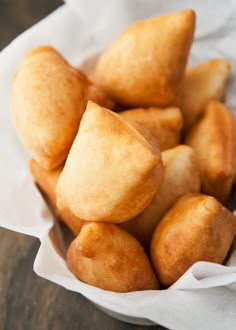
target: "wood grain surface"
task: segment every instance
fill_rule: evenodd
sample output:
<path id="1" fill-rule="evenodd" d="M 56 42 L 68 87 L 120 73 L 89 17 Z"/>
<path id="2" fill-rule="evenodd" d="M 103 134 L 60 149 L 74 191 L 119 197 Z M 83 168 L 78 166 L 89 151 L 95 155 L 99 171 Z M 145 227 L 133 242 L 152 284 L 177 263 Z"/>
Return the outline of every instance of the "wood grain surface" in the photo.
<path id="1" fill-rule="evenodd" d="M 148 327 L 130 325 L 116 320 L 108 316 L 99 310 L 90 302 L 80 295 L 76 293 L 68 291 L 61 287 L 43 279 L 38 277 L 33 271 L 33 264 L 37 251 L 39 247 L 39 243 L 37 239 L 0 228 L 0 330 L 71 330 L 78 329 L 129 330 L 127 329 L 139 330 L 152 329 Z M 33 0 L 0 0 L 0 50 L 19 34 L 63 3 L 58 0 L 43 0 L 39 1 Z M 151 328 L 160 330 L 165 328 L 158 326 Z"/>

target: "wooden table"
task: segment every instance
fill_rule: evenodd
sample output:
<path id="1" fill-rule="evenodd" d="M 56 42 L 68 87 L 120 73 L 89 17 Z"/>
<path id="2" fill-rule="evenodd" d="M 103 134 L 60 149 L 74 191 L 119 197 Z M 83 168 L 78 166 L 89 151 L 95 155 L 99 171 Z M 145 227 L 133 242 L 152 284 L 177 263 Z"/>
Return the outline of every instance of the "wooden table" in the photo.
<path id="1" fill-rule="evenodd" d="M 70 292 L 61 287 L 43 279 L 38 277 L 33 271 L 33 263 L 40 243 L 37 239 L 0 228 L 0 330 L 50 330 L 101 329 L 106 330 L 150 329 L 149 327 L 135 326 L 123 323 L 112 318 L 97 309 L 93 304 L 77 293 Z M 13 38 L 45 16 L 57 7 L 63 3 L 58 0 L 43 0 L 39 1 L 31 0 L 0 0 L 0 49 L 7 45 Z M 151 329 L 165 329 L 162 327 L 158 326 Z"/>

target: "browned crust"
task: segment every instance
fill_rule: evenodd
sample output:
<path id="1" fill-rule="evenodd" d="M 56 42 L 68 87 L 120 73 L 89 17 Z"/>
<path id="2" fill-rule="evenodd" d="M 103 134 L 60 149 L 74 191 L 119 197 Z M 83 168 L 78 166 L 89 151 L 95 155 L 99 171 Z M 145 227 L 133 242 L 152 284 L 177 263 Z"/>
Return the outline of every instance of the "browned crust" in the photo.
<path id="1" fill-rule="evenodd" d="M 158 106 L 166 106 L 175 104 L 178 95 L 182 86 L 182 82 L 190 48 L 192 43 L 195 26 L 195 14 L 193 10 L 185 10 L 174 13 L 152 18 L 138 22 L 129 27 L 102 55 L 99 59 L 93 75 L 94 81 L 99 85 L 114 99 L 116 103 L 132 107 L 139 106 L 145 107 L 157 105 Z"/>
<path id="2" fill-rule="evenodd" d="M 133 109 L 119 112 L 123 119 L 132 124 L 134 122 L 142 125 L 150 131 L 159 146 L 161 151 L 174 147 L 180 143 L 180 137 L 181 131 L 183 124 L 183 120 L 181 112 L 178 108 L 172 107 L 163 109 L 155 107 L 145 108 Z"/>
<path id="3" fill-rule="evenodd" d="M 61 173 L 63 167 L 60 167 L 52 171 L 48 171 L 44 169 L 35 161 L 31 160 L 29 165 L 31 173 L 35 181 L 43 193 L 50 205 L 53 211 L 58 218 L 58 219 L 62 221 L 70 228 L 74 235 L 78 235 L 84 222 L 78 218 L 73 215 L 68 209 L 59 210 L 56 203 L 56 187 L 58 179 Z"/>
<path id="4" fill-rule="evenodd" d="M 151 258 L 155 269 L 162 284 L 166 287 L 170 286 L 176 281 L 196 262 L 201 261 L 205 261 L 222 264 L 226 257 L 236 233 L 236 219 L 234 215 L 220 204 L 216 199 L 210 196 L 195 194 L 188 194 L 179 199 L 163 218 L 155 230 L 151 244 Z"/>
<path id="5" fill-rule="evenodd" d="M 82 281 L 105 290 L 116 292 L 128 292 L 142 290 L 153 290 L 158 289 L 158 282 L 150 263 L 141 245 L 128 233 L 116 225 L 103 223 L 94 223 L 90 222 L 85 224 L 82 228 L 80 233 L 70 246 L 67 253 L 67 259 L 68 265 L 73 274 Z"/>
<path id="6" fill-rule="evenodd" d="M 215 197 L 222 202 L 225 202 L 229 196 L 232 187 L 233 181 L 236 171 L 235 161 L 236 155 L 236 139 L 235 120 L 233 116 L 226 106 L 219 102 L 215 101 L 210 101 L 207 106 L 203 118 L 190 130 L 185 142 L 195 150 L 200 166 L 202 181 L 202 191 L 207 194 Z"/>

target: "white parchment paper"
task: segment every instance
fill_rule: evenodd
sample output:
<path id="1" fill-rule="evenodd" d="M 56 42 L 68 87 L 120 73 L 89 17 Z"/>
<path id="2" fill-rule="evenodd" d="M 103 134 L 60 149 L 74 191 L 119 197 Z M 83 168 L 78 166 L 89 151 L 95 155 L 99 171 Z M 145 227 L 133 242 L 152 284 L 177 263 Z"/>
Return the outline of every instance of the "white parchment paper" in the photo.
<path id="1" fill-rule="evenodd" d="M 208 0 L 202 1 L 184 0 L 180 1 L 172 0 L 102 0 L 98 1 L 88 0 L 68 0 L 67 3 L 30 29 L 22 34 L 0 53 L 0 153 L 1 157 L 0 166 L 0 225 L 13 230 L 38 237 L 42 243 L 35 260 L 34 269 L 37 274 L 66 288 L 81 293 L 92 301 L 108 309 L 126 315 L 146 318 L 171 329 L 181 330 L 218 329 L 231 330 L 236 328 L 236 247 L 226 267 L 205 262 L 198 262 L 176 282 L 170 289 L 162 291 L 147 291 L 124 294 L 118 294 L 101 290 L 85 284 L 77 280 L 69 271 L 64 260 L 56 251 L 48 234 L 53 224 L 53 218 L 40 194 L 34 185 L 28 170 L 28 164 L 29 156 L 22 147 L 11 124 L 9 109 L 9 96 L 11 79 L 25 52 L 32 46 L 43 44 L 50 44 L 57 48 L 72 64 L 79 65 L 91 55 L 98 53 L 108 45 L 121 31 L 135 20 L 170 12 L 186 8 L 194 8 L 197 14 L 197 27 L 195 41 L 191 51 L 190 64 L 196 63 L 217 57 L 225 57 L 232 63 L 233 73 L 227 89 L 226 102 L 232 111 L 236 111 L 236 0 Z"/>

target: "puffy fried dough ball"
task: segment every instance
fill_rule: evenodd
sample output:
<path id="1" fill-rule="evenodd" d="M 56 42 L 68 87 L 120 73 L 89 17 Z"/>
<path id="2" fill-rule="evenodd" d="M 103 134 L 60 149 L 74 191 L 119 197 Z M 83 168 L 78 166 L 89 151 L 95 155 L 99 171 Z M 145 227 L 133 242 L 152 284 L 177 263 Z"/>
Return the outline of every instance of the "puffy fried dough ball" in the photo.
<path id="1" fill-rule="evenodd" d="M 150 143 L 133 127 L 127 123 L 117 114 L 99 106 L 94 103 L 89 102 L 85 113 L 81 122 L 80 127 L 69 154 L 64 168 L 58 182 L 57 189 L 57 203 L 59 208 L 67 208 L 73 212 L 76 216 L 84 220 L 120 223 L 128 220 L 142 211 L 150 202 L 158 190 L 162 176 L 163 171 L 160 151 L 156 145 Z"/>
<path id="2" fill-rule="evenodd" d="M 47 169 L 52 169 L 60 165 L 66 158 L 70 148 L 78 130 L 80 120 L 85 109 L 88 99 L 94 100 L 102 105 L 111 106 L 114 104 L 99 87 L 95 87 L 86 77 L 82 72 L 72 66 L 53 48 L 49 46 L 40 46 L 32 49 L 27 53 L 14 77 L 12 84 L 11 99 L 11 110 L 13 122 L 21 140 L 25 146 L 31 153 L 34 159 L 43 167 Z"/>
<path id="3" fill-rule="evenodd" d="M 70 246 L 67 253 L 67 259 L 68 265 L 73 274 L 79 279 L 84 282 L 102 289 L 117 292 L 128 292 L 142 290 L 151 290 L 158 289 L 158 281 L 153 271 L 148 258 L 139 242 L 124 230 L 113 224 L 88 222 L 82 228 L 80 233 Z"/>
<path id="4" fill-rule="evenodd" d="M 177 108 L 173 107 L 162 109 L 155 107 L 143 109 L 133 109 L 119 112 L 123 119 L 132 124 L 135 122 L 142 125 L 147 128 L 156 140 L 159 146 L 161 151 L 174 147 L 180 143 L 180 135 L 183 124 L 183 121 L 181 111 Z"/>
<path id="5" fill-rule="evenodd" d="M 180 145 L 176 147 L 162 152 L 163 168 L 164 169 L 163 178 L 159 190 L 151 202 L 144 211 L 131 220 L 123 223 L 120 225 L 135 237 L 147 248 L 148 248 L 154 229 L 163 216 L 176 201 L 179 198 L 189 192 L 199 192 L 200 188 L 200 172 L 196 156 L 192 148 L 184 145 Z"/>
<path id="6" fill-rule="evenodd" d="M 58 208 L 56 204 L 56 186 L 63 167 L 62 166 L 52 171 L 48 171 L 43 168 L 35 161 L 31 159 L 30 164 L 30 170 L 33 177 L 38 186 L 45 196 L 51 207 L 58 219 L 64 222 L 71 230 L 75 236 L 79 234 L 81 228 L 84 222 L 78 218 L 74 216 L 72 212 L 65 208 L 60 210 Z"/>
<path id="7" fill-rule="evenodd" d="M 184 119 L 184 131 L 187 132 L 193 124 L 195 124 L 200 117 L 201 117 L 208 102 L 212 100 L 216 100 L 221 101 L 224 95 L 226 82 L 228 78 L 231 71 L 231 65 L 227 60 L 223 59 L 214 59 L 209 61 L 192 67 L 187 70 L 184 81 L 183 88 L 183 93 L 180 99 L 180 107 L 183 113 Z"/>
<path id="8" fill-rule="evenodd" d="M 195 26 L 195 13 L 191 10 L 184 10 L 178 12 L 148 19 L 138 22 L 129 27 L 101 56 L 93 73 L 93 80 L 105 90 L 117 103 L 129 106 L 138 106 L 142 107 L 155 106 L 166 106 L 175 104 L 180 91 L 190 48 L 192 43 Z"/>
<path id="9" fill-rule="evenodd" d="M 215 197 L 221 202 L 225 202 L 229 196 L 232 186 L 236 171 L 236 124 L 235 119 L 226 106 L 219 102 L 215 101 L 210 101 L 207 106 L 203 117 L 190 131 L 186 138 L 185 143 L 193 148 L 199 161 L 202 183 L 202 192 Z"/>
<path id="10" fill-rule="evenodd" d="M 166 288 L 176 282 L 194 263 L 200 261 L 205 261 L 222 264 L 226 257 L 236 233 L 236 219 L 234 215 L 224 207 L 213 197 L 199 194 L 188 194 L 178 200 L 170 210 L 166 214 L 156 228 L 151 243 L 151 259 L 160 281 Z"/>

